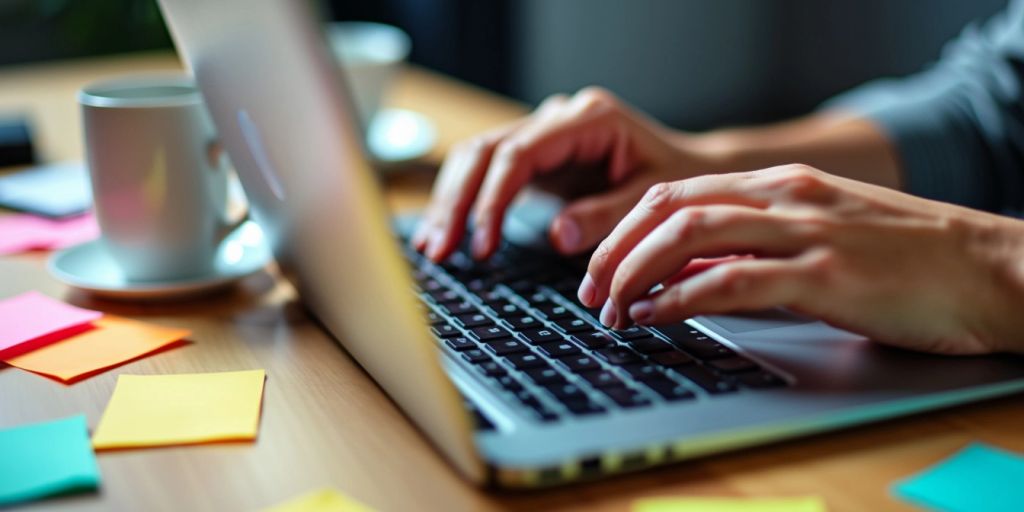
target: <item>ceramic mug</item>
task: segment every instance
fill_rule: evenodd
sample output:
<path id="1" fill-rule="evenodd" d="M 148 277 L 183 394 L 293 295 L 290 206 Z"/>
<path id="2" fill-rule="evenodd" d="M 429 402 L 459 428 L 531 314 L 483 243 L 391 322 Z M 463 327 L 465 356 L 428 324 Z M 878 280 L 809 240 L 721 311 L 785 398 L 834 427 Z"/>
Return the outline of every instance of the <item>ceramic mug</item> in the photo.
<path id="1" fill-rule="evenodd" d="M 332 52 L 342 68 L 361 122 L 364 127 L 368 126 L 379 108 L 381 100 L 411 50 L 411 40 L 405 32 L 394 26 L 369 22 L 338 22 L 327 25 L 327 36 Z"/>
<path id="2" fill-rule="evenodd" d="M 130 281 L 171 281 L 202 277 L 213 272 L 217 251 L 222 241 L 244 218 L 229 220 L 228 189 L 230 167 L 217 141 L 215 130 L 200 93 L 191 78 L 180 73 L 116 78 L 87 85 L 77 94 L 82 113 L 86 152 L 95 210 L 102 234 L 100 241 Z"/>

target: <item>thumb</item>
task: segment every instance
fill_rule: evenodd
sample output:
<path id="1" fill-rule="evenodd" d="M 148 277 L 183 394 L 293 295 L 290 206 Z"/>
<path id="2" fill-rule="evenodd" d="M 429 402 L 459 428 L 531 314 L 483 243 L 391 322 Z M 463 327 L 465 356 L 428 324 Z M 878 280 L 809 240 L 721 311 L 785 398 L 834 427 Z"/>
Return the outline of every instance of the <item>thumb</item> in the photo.
<path id="1" fill-rule="evenodd" d="M 567 205 L 552 222 L 549 232 L 549 236 L 554 247 L 561 253 L 567 255 L 577 254 L 594 247 L 610 233 L 623 217 L 630 211 L 643 195 L 648 185 L 640 180 L 631 180 L 631 182 L 602 193 L 581 198 Z"/>

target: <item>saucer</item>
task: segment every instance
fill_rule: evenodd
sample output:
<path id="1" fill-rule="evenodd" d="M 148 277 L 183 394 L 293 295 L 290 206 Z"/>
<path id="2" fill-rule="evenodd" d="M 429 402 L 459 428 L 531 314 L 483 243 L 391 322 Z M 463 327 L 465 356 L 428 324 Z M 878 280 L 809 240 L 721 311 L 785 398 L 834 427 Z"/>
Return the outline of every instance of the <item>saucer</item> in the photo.
<path id="1" fill-rule="evenodd" d="M 432 121 L 424 115 L 414 111 L 402 109 L 382 109 L 374 116 L 368 127 L 366 138 L 367 148 L 374 159 L 383 164 L 395 164 L 412 161 L 428 154 L 437 142 L 437 131 Z"/>
<path id="2" fill-rule="evenodd" d="M 262 269 L 272 258 L 271 252 L 264 242 L 262 230 L 253 221 L 247 221 L 227 237 L 218 249 L 214 270 L 207 275 L 182 280 L 141 282 L 128 280 L 98 239 L 55 252 L 48 261 L 48 268 L 51 274 L 65 284 L 99 297 L 115 299 L 170 299 L 196 295 L 227 286 Z"/>

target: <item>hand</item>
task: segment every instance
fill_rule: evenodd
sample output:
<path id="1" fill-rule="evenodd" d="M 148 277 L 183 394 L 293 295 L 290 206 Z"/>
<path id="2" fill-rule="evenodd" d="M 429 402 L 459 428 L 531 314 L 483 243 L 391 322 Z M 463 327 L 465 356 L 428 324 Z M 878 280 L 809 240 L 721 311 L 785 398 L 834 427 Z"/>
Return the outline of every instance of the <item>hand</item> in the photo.
<path id="1" fill-rule="evenodd" d="M 579 293 L 581 302 L 590 307 L 603 306 L 601 322 L 620 329 L 632 323 L 662 324 L 700 315 L 783 306 L 888 344 L 916 350 L 950 354 L 974 354 L 1001 351 L 1024 351 L 1024 317 L 1019 310 L 1024 301 L 1024 222 L 912 196 L 900 192 L 831 175 L 806 166 L 795 165 L 750 172 L 698 177 L 654 186 L 595 251 Z M 700 258 L 729 257 L 702 271 Z"/>
<path id="2" fill-rule="evenodd" d="M 588 87 L 570 98 L 559 95 L 549 98 L 530 116 L 460 144 L 448 156 L 435 183 L 430 204 L 411 241 L 411 245 L 435 261 L 443 260 L 455 249 L 464 235 L 467 217 L 474 210 L 472 251 L 475 258 L 486 258 L 498 247 L 501 234 L 500 229 L 506 209 L 518 192 L 535 177 L 575 164 L 604 163 L 612 189 L 601 194 L 588 196 L 570 203 L 553 222 L 549 233 L 555 248 L 566 254 L 577 253 L 592 247 L 605 237 L 652 183 L 686 177 L 680 169 L 699 167 L 669 141 L 674 135 L 667 129 L 627 107 L 608 92 Z"/>

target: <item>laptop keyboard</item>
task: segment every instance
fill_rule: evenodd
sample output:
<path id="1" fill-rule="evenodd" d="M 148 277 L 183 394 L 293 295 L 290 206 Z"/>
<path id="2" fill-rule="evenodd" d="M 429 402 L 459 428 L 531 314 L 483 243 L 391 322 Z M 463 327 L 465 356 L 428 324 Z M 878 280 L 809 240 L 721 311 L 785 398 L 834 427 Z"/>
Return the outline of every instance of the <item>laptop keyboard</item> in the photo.
<path id="1" fill-rule="evenodd" d="M 787 385 L 785 380 L 686 324 L 670 330 L 634 326 L 624 330 L 607 330 L 596 320 L 598 311 L 582 306 L 576 298 L 580 275 L 560 261 L 507 245 L 487 262 L 475 262 L 463 249 L 441 264 L 435 264 L 407 247 L 404 253 L 413 266 L 417 290 L 432 333 L 444 350 L 464 361 L 506 398 L 541 422 L 554 422 L 570 417 L 585 417 L 620 410 L 649 407 L 658 402 L 683 402 L 750 389 L 772 388 Z M 481 429 L 494 429 L 494 425 L 468 401 L 466 403 Z"/>

